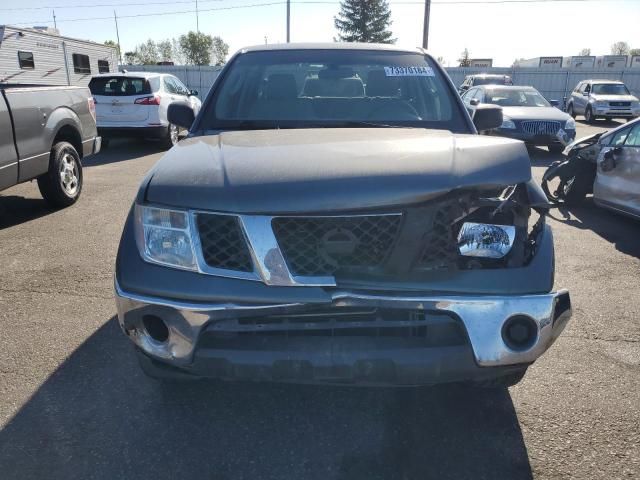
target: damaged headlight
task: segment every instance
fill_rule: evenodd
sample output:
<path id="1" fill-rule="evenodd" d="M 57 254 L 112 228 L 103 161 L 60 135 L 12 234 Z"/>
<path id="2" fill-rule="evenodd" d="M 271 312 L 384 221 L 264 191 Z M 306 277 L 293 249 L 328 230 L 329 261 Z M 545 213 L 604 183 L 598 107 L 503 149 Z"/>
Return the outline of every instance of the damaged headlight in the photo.
<path id="1" fill-rule="evenodd" d="M 473 257 L 491 258 L 495 259 L 502 258 L 509 253 L 514 242 L 515 236 L 515 227 L 507 225 L 499 225 L 467 222 L 462 225 L 457 238 L 458 248 L 461 255 Z"/>
<path id="2" fill-rule="evenodd" d="M 135 214 L 136 241 L 142 257 L 149 262 L 190 270 L 197 269 L 191 241 L 189 215 L 185 211 L 135 205 Z"/>

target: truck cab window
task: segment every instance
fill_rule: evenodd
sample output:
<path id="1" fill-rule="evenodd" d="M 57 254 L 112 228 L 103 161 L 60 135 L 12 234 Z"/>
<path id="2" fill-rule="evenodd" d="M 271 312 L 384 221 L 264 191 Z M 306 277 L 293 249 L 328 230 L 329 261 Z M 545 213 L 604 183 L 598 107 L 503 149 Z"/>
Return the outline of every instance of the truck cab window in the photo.
<path id="1" fill-rule="evenodd" d="M 19 51 L 18 54 L 19 67 L 22 69 L 33 69 L 35 68 L 33 52 Z"/>

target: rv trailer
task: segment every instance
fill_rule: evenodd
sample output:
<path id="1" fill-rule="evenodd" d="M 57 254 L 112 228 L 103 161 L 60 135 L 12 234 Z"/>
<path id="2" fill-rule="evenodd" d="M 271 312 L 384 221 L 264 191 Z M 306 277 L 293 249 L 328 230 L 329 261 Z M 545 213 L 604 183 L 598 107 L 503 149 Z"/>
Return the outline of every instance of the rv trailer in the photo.
<path id="1" fill-rule="evenodd" d="M 29 28 L 22 28 L 0 25 L 0 83 L 35 85 L 62 85 L 87 86 L 92 76 L 99 73 L 118 72 L 118 56 L 115 48 L 90 41 L 74 39 L 58 35 L 56 30 L 39 27 Z"/>

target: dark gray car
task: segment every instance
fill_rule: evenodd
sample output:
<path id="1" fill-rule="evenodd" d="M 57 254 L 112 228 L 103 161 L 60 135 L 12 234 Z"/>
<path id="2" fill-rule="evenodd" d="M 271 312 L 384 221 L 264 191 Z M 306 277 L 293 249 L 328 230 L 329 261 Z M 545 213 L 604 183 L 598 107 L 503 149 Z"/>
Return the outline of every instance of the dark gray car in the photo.
<path id="1" fill-rule="evenodd" d="M 501 105 L 503 112 L 503 122 L 501 126 L 491 132 L 491 134 L 522 140 L 529 145 L 547 146 L 551 152 L 558 153 L 562 152 L 566 144 L 574 140 L 576 133 L 576 127 L 575 120 L 569 115 L 561 111 L 543 97 L 535 88 L 526 86 L 499 86 L 490 85 L 471 88 L 461 98 L 469 112 L 472 116 L 478 105 L 487 104 Z"/>
<path id="2" fill-rule="evenodd" d="M 518 382 L 529 366 L 555 341 L 572 314 L 568 291 L 553 292 L 554 256 L 552 232 L 544 222 L 548 201 L 532 178 L 528 152 L 521 142 L 476 134 L 502 124 L 501 108 L 485 105 L 477 109 L 472 122 L 445 71 L 423 50 L 404 50 L 393 46 L 342 44 L 263 46 L 244 49 L 228 62 L 194 122 L 192 110 L 178 105 L 169 108 L 170 122 L 191 128 L 189 137 L 174 147 L 156 164 L 143 181 L 124 228 L 116 263 L 115 286 L 120 326 L 135 346 L 142 368 L 151 376 L 361 384 L 416 385 L 461 381 L 508 385 Z"/>

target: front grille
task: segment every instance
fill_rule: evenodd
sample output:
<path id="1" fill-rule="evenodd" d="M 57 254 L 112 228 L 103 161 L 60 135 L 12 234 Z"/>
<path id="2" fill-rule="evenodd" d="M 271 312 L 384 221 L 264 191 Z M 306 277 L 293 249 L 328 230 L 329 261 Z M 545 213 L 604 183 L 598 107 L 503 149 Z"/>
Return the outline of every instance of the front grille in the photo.
<path id="1" fill-rule="evenodd" d="M 523 131 L 529 134 L 538 135 L 554 135 L 560 130 L 561 126 L 560 122 L 554 121 L 521 121 L 521 127 Z"/>
<path id="2" fill-rule="evenodd" d="M 609 102 L 609 105 L 613 107 L 629 107 L 631 106 L 631 102 L 615 101 L 611 101 L 613 102 Z"/>
<path id="3" fill-rule="evenodd" d="M 426 235 L 424 243 L 424 248 L 418 262 L 418 268 L 432 270 L 449 268 L 457 262 L 458 256 L 457 244 L 453 227 L 452 225 L 456 217 L 460 212 L 460 206 L 455 203 L 449 203 L 443 205 L 435 214 L 432 226 Z"/>
<path id="4" fill-rule="evenodd" d="M 253 272 L 253 265 L 247 244 L 236 216 L 198 213 L 196 217 L 203 257 L 207 265 L 214 268 L 247 272 Z"/>
<path id="5" fill-rule="evenodd" d="M 278 217 L 273 219 L 272 225 L 284 257 L 292 274 L 306 276 L 331 275 L 342 269 L 359 268 L 374 269 L 383 265 L 390 253 L 400 230 L 402 214 L 390 215 L 345 216 L 335 217 Z"/>

